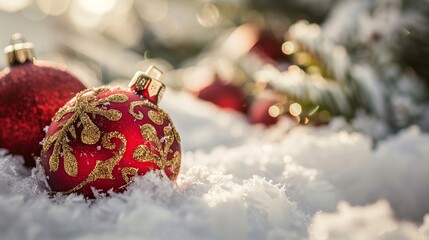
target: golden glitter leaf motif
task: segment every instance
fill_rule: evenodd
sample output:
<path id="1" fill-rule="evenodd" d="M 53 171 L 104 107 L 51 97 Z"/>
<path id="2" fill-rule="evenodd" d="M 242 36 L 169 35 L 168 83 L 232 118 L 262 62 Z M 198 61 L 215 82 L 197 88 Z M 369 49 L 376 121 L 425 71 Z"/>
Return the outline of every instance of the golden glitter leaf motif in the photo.
<path id="1" fill-rule="evenodd" d="M 155 162 L 159 161 L 159 157 L 153 154 L 152 153 L 147 146 L 143 145 L 139 145 L 135 150 L 133 154 L 133 158 L 140 162 L 146 162 L 150 161 Z"/>
<path id="2" fill-rule="evenodd" d="M 156 129 L 152 125 L 148 124 L 144 124 L 141 128 L 140 127 L 141 133 L 144 139 L 146 139 L 146 141 L 152 142 L 156 142 L 157 139 L 158 141 Z"/>
<path id="3" fill-rule="evenodd" d="M 100 133 L 101 135 L 99 128 L 94 124 L 86 113 L 82 113 L 80 117 L 81 121 L 83 125 L 83 129 L 81 135 L 81 141 L 85 144 L 91 145 L 96 143 L 100 138 Z"/>
<path id="4" fill-rule="evenodd" d="M 171 145 L 174 143 L 174 135 L 173 130 L 171 126 L 166 126 L 163 131 L 164 131 L 164 136 L 166 136 L 162 139 L 165 141 L 164 154 L 167 155 L 169 153 Z"/>
<path id="5" fill-rule="evenodd" d="M 51 171 L 57 171 L 59 167 L 59 160 L 60 150 L 60 146 L 59 144 L 55 144 L 54 147 L 52 154 L 49 160 L 49 163 Z"/>
<path id="6" fill-rule="evenodd" d="M 42 151 L 46 152 L 47 151 L 51 148 L 52 144 L 58 139 L 59 133 L 60 132 L 57 132 L 55 133 L 47 139 L 46 140 L 44 143 L 44 145 L 42 147 Z"/>
<path id="7" fill-rule="evenodd" d="M 76 133 L 75 128 L 72 124 L 69 129 L 69 131 L 73 138 L 76 139 L 77 137 Z"/>
<path id="8" fill-rule="evenodd" d="M 68 175 L 73 177 L 77 176 L 78 171 L 77 160 L 73 154 L 72 154 L 70 146 L 66 144 L 63 144 L 62 146 L 64 162 L 64 168 L 66 172 Z"/>
<path id="9" fill-rule="evenodd" d="M 110 104 L 110 102 L 117 103 L 122 103 L 128 101 L 128 96 L 120 93 L 114 94 L 101 99 L 96 95 L 109 91 L 109 88 L 101 87 L 100 88 L 88 89 L 80 92 L 65 106 L 60 109 L 53 118 L 53 121 L 59 121 L 69 114 L 72 115 L 59 124 L 58 128 L 60 128 L 58 131 L 46 139 L 42 149 L 42 154 L 46 153 L 53 146 L 53 150 L 49 160 L 50 171 L 54 172 L 58 171 L 60 155 L 63 152 L 64 166 L 66 173 L 70 176 L 77 176 L 78 172 L 77 161 L 72 152 L 72 148 L 68 145 L 67 136 L 69 132 L 71 136 L 76 139 L 76 130 L 74 124 L 77 127 L 83 126 L 80 138 L 83 143 L 91 145 L 97 143 L 100 139 L 102 133 L 98 127 L 93 122 L 89 116 L 99 116 L 104 117 L 111 121 L 118 121 L 122 116 L 120 111 L 113 109 L 106 109 L 100 106 Z"/>
<path id="10" fill-rule="evenodd" d="M 128 97 L 126 95 L 122 94 L 114 94 L 102 99 L 97 103 L 99 104 L 103 104 L 112 102 L 115 103 L 123 103 L 127 101 L 128 99 Z"/>
<path id="11" fill-rule="evenodd" d="M 155 111 L 151 110 L 148 112 L 148 116 L 151 120 L 153 122 L 158 125 L 162 125 L 164 122 L 164 118 L 163 114 L 161 114 Z"/>
<path id="12" fill-rule="evenodd" d="M 131 182 L 133 176 L 137 175 L 138 171 L 138 169 L 136 168 L 130 167 L 126 167 L 122 169 L 121 168 L 121 173 L 122 177 L 127 184 Z"/>
<path id="13" fill-rule="evenodd" d="M 143 113 L 139 111 L 136 113 L 134 109 L 136 108 L 134 107 L 141 106 L 145 106 L 145 103 L 142 101 L 133 101 L 135 102 L 131 102 L 130 105 L 129 112 L 134 118 L 138 120 L 142 120 L 144 117 Z"/>
<path id="14" fill-rule="evenodd" d="M 180 154 L 177 150 L 171 159 L 168 159 L 168 154 L 172 152 L 171 147 L 174 142 L 175 138 L 175 129 L 171 125 L 167 126 L 163 128 L 164 136 L 160 139 L 158 138 L 156 130 L 151 124 L 144 124 L 140 128 L 143 138 L 153 146 L 154 145 L 155 150 L 159 152 L 159 156 L 155 154 L 145 145 L 140 145 L 135 149 L 133 154 L 133 158 L 141 162 L 146 162 L 150 161 L 158 165 L 159 169 L 163 170 L 167 166 L 172 173 L 172 176 L 169 177 L 173 179 L 177 176 L 179 170 L 180 162 Z M 164 143 L 164 147 L 162 147 L 162 143 Z"/>
<path id="15" fill-rule="evenodd" d="M 163 170 L 166 166 L 172 173 L 169 178 L 173 179 L 177 176 L 180 164 L 180 154 L 177 150 L 169 160 L 167 156 L 172 152 L 171 147 L 175 140 L 180 144 L 181 139 L 177 131 L 173 125 L 169 114 L 164 111 L 156 105 L 146 100 L 147 101 L 135 101 L 130 104 L 129 112 L 135 119 L 140 120 L 144 119 L 143 113 L 139 111 L 137 113 L 134 109 L 138 106 L 143 106 L 153 109 L 148 111 L 148 116 L 151 121 L 157 125 L 163 125 L 167 120 L 170 124 L 163 129 L 164 136 L 160 139 L 158 138 L 156 129 L 150 124 L 145 124 L 140 127 L 141 133 L 143 137 L 149 144 L 140 145 L 133 151 L 133 158 L 138 161 L 143 162 L 149 161 L 157 164 L 159 168 Z M 159 156 L 153 153 L 154 151 L 159 153 Z M 163 143 L 165 147 L 161 147 Z"/>
<path id="16" fill-rule="evenodd" d="M 169 122 L 172 123 L 172 119 L 170 117 L 168 113 L 167 113 L 156 105 L 146 100 L 147 101 L 139 101 L 131 102 L 130 106 L 129 113 L 133 116 L 138 120 L 142 120 L 143 119 L 143 115 L 140 111 L 137 113 L 134 112 L 134 108 L 137 106 L 145 106 L 153 109 L 157 111 L 157 114 L 161 115 L 161 116 Z M 172 131 L 173 129 L 174 137 L 179 144 L 181 143 L 181 140 L 179 135 L 177 131 L 173 125 Z"/>
<path id="17" fill-rule="evenodd" d="M 177 151 L 176 151 L 173 156 L 173 158 L 169 161 L 167 163 L 167 167 L 169 167 L 173 174 L 172 174 L 171 178 L 173 179 L 177 178 L 177 176 L 179 172 L 181 157 L 179 152 Z"/>
<path id="18" fill-rule="evenodd" d="M 59 110 L 53 118 L 52 121 L 58 121 L 67 114 L 70 113 L 74 112 L 74 109 L 69 107 L 70 106 L 65 106 L 59 109 Z"/>
<path id="19" fill-rule="evenodd" d="M 67 194 L 79 190 L 87 184 L 92 182 L 98 179 L 112 179 L 114 178 L 112 174 L 114 168 L 119 162 L 122 158 L 125 152 L 126 148 L 126 139 L 124 135 L 120 133 L 115 131 L 116 132 L 110 132 L 103 135 L 102 140 L 102 146 L 107 149 L 113 150 L 118 146 L 110 141 L 114 138 L 118 138 L 121 142 L 117 150 L 112 157 L 106 160 L 97 160 L 96 165 L 92 171 L 85 180 L 71 189 L 63 193 Z"/>

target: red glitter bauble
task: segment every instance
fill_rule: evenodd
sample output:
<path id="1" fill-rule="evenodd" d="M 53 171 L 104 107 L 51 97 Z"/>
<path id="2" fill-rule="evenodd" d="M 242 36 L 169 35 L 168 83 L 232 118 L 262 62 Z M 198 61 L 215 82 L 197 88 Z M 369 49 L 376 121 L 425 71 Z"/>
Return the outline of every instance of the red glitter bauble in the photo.
<path id="1" fill-rule="evenodd" d="M 45 173 L 47 182 L 52 192 L 66 194 L 76 192 L 90 198 L 95 197 L 93 190 L 104 193 L 110 190 L 117 192 L 124 191 L 134 175 L 142 175 L 152 170 L 163 170 L 171 180 L 176 180 L 180 167 L 181 155 L 180 138 L 168 114 L 157 106 L 157 101 L 165 87 L 152 78 L 149 71 L 145 73 L 139 72 L 134 79 L 139 79 L 132 87 L 135 92 L 124 91 L 117 88 L 107 87 L 88 89 L 79 93 L 62 108 L 55 115 L 45 138 L 41 158 L 41 165 Z M 153 98 L 148 99 L 138 93 L 146 93 Z M 147 91 L 136 89 L 134 85 Z"/>
<path id="2" fill-rule="evenodd" d="M 34 166 L 34 156 L 38 156 L 42 147 L 40 144 L 45 134 L 43 128 L 51 123 L 51 119 L 55 113 L 61 106 L 78 92 L 84 90 L 85 86 L 75 77 L 70 74 L 63 69 L 39 62 L 26 62 L 22 64 L 17 64 L 5 69 L 0 72 L 0 148 L 4 148 L 8 149 L 10 153 L 24 156 L 27 166 Z"/>
<path id="3" fill-rule="evenodd" d="M 204 88 L 199 91 L 197 97 L 203 100 L 213 103 L 218 106 L 222 108 L 235 110 L 241 112 L 245 113 L 247 108 L 246 105 L 246 99 L 245 95 L 239 87 L 231 84 L 224 83 L 220 80 L 216 79 L 210 84 Z"/>
<path id="4" fill-rule="evenodd" d="M 272 99 L 261 98 L 257 98 L 251 105 L 247 114 L 249 122 L 253 124 L 262 124 L 268 126 L 275 124 L 278 122 L 278 118 L 280 114 L 280 110 L 276 105 L 276 101 Z M 270 108 L 274 108 L 272 109 L 270 111 Z"/>

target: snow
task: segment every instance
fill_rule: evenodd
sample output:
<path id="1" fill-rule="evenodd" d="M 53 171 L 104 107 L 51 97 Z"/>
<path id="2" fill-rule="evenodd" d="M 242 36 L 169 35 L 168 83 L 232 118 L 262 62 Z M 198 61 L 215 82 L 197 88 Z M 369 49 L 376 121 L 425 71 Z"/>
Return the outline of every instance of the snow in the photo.
<path id="1" fill-rule="evenodd" d="M 352 207 L 348 204 L 344 202 L 340 202 L 338 206 L 338 212 L 334 213 L 321 213 L 316 215 L 313 220 L 313 224 L 310 228 L 310 238 L 316 240 L 329 239 L 333 240 L 348 239 L 352 240 L 365 239 L 426 239 L 422 233 L 428 225 L 429 218 L 425 219 L 425 223 L 420 232 L 416 225 L 408 222 L 393 220 L 392 216 L 393 214 L 389 206 L 388 202 L 381 200 L 373 204 L 365 207 Z"/>
<path id="2" fill-rule="evenodd" d="M 243 116 L 236 113 L 222 111 L 209 104 L 201 102 L 185 94 L 168 91 L 160 106 L 170 113 L 182 137 L 183 156 L 181 172 L 176 183 L 171 182 L 154 172 L 137 178 L 125 193 L 100 198 L 95 201 L 86 201 L 80 196 L 73 195 L 50 198 L 40 182 L 42 178 L 36 169 L 30 171 L 22 167 L 23 160 L 18 156 L 8 156 L 5 150 L 0 151 L 0 239 L 227 239 L 429 239 L 429 189 L 427 185 L 429 179 L 429 134 L 423 133 L 416 127 L 410 127 L 377 143 L 363 131 L 359 133 L 351 130 L 355 124 L 368 132 L 377 130 L 376 120 L 359 115 L 351 126 L 341 119 L 335 119 L 330 125 L 321 127 L 297 126 L 286 118 L 270 129 L 248 125 Z"/>

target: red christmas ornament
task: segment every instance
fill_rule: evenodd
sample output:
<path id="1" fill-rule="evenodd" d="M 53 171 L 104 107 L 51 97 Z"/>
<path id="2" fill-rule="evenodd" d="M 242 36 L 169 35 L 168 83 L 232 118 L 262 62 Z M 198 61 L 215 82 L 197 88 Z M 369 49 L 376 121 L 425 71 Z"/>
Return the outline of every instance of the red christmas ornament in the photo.
<path id="1" fill-rule="evenodd" d="M 45 173 L 47 182 L 53 193 L 61 193 L 66 194 L 74 192 L 82 194 L 90 198 L 94 197 L 93 189 L 102 192 L 106 192 L 111 189 L 116 192 L 124 191 L 127 185 L 135 175 L 142 175 L 152 170 L 162 169 L 171 180 L 175 180 L 180 169 L 181 155 L 180 138 L 168 114 L 157 106 L 158 101 L 162 96 L 165 87 L 158 79 L 162 72 L 153 66 L 144 73 L 138 71 L 129 85 L 133 92 L 124 91 L 117 88 L 105 87 L 88 89 L 79 93 L 56 113 L 46 135 L 41 156 L 41 165 Z"/>
<path id="2" fill-rule="evenodd" d="M 284 61 L 288 59 L 287 55 L 284 54 L 282 50 L 282 46 L 283 42 L 275 36 L 272 32 L 268 31 L 261 31 L 260 30 L 259 35 L 257 40 L 250 50 L 250 53 L 253 53 L 263 60 L 270 61 Z"/>
<path id="3" fill-rule="evenodd" d="M 226 84 L 217 78 L 213 82 L 206 87 L 200 90 L 197 96 L 199 98 L 206 101 L 211 102 L 218 106 L 222 108 L 228 109 L 232 109 L 241 112 L 246 112 L 246 99 L 245 95 L 240 88 L 234 85 L 230 84 Z"/>
<path id="4" fill-rule="evenodd" d="M 20 34 L 14 34 L 12 37 L 12 44 L 4 49 L 7 56 L 10 67 L 5 69 L 0 72 L 0 148 L 4 148 L 8 149 L 10 153 L 24 156 L 27 166 L 34 166 L 35 164 L 33 157 L 38 155 L 42 147 L 40 144 L 45 134 L 44 127 L 50 124 L 52 118 L 57 110 L 67 101 L 78 92 L 86 88 L 78 79 L 62 69 L 46 63 L 38 62 L 34 62 L 33 45 L 25 42 Z"/>
<path id="5" fill-rule="evenodd" d="M 265 98 L 257 98 L 251 105 L 249 109 L 249 111 L 247 115 L 249 122 L 253 124 L 263 124 L 267 126 L 269 126 L 277 123 L 278 121 L 279 116 L 281 115 L 283 110 L 279 103 L 274 100 L 275 99 Z"/>

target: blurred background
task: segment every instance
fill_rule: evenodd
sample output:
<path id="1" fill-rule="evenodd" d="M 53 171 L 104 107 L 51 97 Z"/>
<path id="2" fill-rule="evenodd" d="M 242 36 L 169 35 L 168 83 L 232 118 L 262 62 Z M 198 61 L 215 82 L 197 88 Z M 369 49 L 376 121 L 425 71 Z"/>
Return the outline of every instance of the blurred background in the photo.
<path id="1" fill-rule="evenodd" d="M 354 129 L 367 133 L 375 139 L 380 139 L 409 125 L 417 125 L 424 130 L 429 130 L 428 82 L 429 84 L 429 0 L 402 1 L 398 0 L 291 0 L 285 1 L 267 0 L 263 1 L 249 0 L 174 0 L 0 0 L 0 46 L 8 46 L 10 34 L 21 32 L 29 42 L 34 43 L 37 58 L 63 64 L 89 87 L 109 84 L 125 86 L 137 70 L 145 70 L 151 63 L 159 66 L 165 73 L 164 81 L 171 89 L 182 92 L 212 103 L 222 108 L 241 113 L 250 123 L 271 126 L 285 118 L 302 125 L 325 125 L 335 117 L 340 117 L 351 123 Z M 0 58 L 0 66 L 6 67 L 6 58 Z"/>

